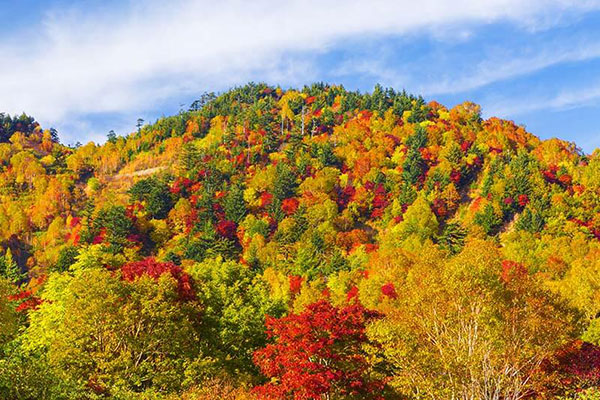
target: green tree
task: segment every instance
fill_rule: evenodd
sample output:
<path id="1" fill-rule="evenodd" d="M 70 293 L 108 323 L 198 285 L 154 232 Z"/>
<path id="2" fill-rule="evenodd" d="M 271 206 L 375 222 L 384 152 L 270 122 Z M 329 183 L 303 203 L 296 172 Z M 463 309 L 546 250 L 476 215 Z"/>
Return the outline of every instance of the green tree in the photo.
<path id="1" fill-rule="evenodd" d="M 50 268 L 51 271 L 62 272 L 67 271 L 71 265 L 73 265 L 76 261 L 79 251 L 77 247 L 72 245 L 68 245 L 60 249 L 56 263 Z"/>
<path id="2" fill-rule="evenodd" d="M 4 255 L 0 255 L 0 276 L 6 279 L 10 282 L 14 284 L 19 284 L 25 279 L 27 275 L 21 271 L 21 269 L 14 260 L 10 248 L 8 248 Z"/>
<path id="3" fill-rule="evenodd" d="M 239 224 L 243 221 L 247 213 L 247 209 L 246 204 L 244 198 L 244 191 L 242 187 L 238 185 L 233 185 L 230 189 L 227 195 L 224 206 L 225 213 L 227 219 L 235 222 Z"/>
<path id="4" fill-rule="evenodd" d="M 281 200 L 294 196 L 295 192 L 297 186 L 296 177 L 289 165 L 283 163 L 279 163 L 276 167 L 276 172 L 275 179 L 273 183 L 273 190 L 272 194 L 276 199 Z"/>
<path id="5" fill-rule="evenodd" d="M 169 190 L 168 185 L 155 177 L 151 177 L 140 180 L 133 185 L 129 191 L 132 200 L 135 201 L 143 202 L 146 210 L 152 218 L 161 219 L 165 219 L 173 206 L 173 202 Z"/>
<path id="6" fill-rule="evenodd" d="M 502 224 L 502 219 L 496 212 L 492 204 L 486 204 L 483 211 L 476 214 L 474 220 L 475 223 L 481 226 L 486 234 L 490 234 Z"/>
<path id="7" fill-rule="evenodd" d="M 403 170 L 402 175 L 405 181 L 411 184 L 415 184 L 420 176 L 424 173 L 425 167 L 425 162 L 420 152 L 416 149 L 410 148 L 407 153 L 404 163 L 402 165 Z"/>
<path id="8" fill-rule="evenodd" d="M 131 282 L 122 280 L 106 268 L 93 268 L 75 270 L 72 274 L 54 274 L 50 276 L 42 297 L 44 301 L 39 310 L 31 314 L 30 325 L 25 333 L 27 350 L 44 352 L 52 370 L 59 378 L 77 382 L 79 386 L 93 393 L 115 394 L 119 392 L 135 393 L 178 390 L 185 380 L 187 367 L 197 368 L 202 346 L 199 333 L 200 310 L 195 302 L 181 302 L 177 289 L 177 281 L 168 274 L 163 274 L 157 279 L 144 275 Z"/>
<path id="9" fill-rule="evenodd" d="M 106 241 L 111 245 L 113 252 L 117 252 L 121 250 L 126 246 L 128 242 L 126 238 L 130 234 L 133 227 L 133 224 L 131 220 L 127 215 L 125 207 L 117 205 L 113 205 L 106 208 L 101 209 L 94 220 L 93 225 L 96 232 L 101 232 L 104 228 L 106 235 Z"/>
<path id="10" fill-rule="evenodd" d="M 439 225 L 437 219 L 424 195 L 420 195 L 413 204 L 408 207 L 404 215 L 404 220 L 393 228 L 393 238 L 400 242 L 409 240 L 410 241 L 416 240 L 417 242 L 422 243 L 428 239 L 433 239 L 438 231 Z"/>
<path id="11" fill-rule="evenodd" d="M 252 355 L 254 351 L 265 344 L 266 338 L 264 331 L 265 315 L 278 316 L 283 312 L 283 304 L 269 299 L 269 288 L 266 282 L 252 270 L 248 267 L 234 261 L 225 261 L 220 256 L 193 265 L 185 270 L 197 281 L 197 294 L 205 309 L 203 316 L 203 322 L 208 330 L 205 337 L 210 341 L 213 355 L 219 357 L 221 365 L 234 376 L 241 378 L 245 375 L 257 373 L 252 361 Z"/>

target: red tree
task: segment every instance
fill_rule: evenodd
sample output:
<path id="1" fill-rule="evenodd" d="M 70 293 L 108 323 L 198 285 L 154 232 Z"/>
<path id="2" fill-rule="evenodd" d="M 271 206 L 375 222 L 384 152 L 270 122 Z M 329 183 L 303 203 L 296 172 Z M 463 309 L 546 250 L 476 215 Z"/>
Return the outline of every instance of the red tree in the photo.
<path id="1" fill-rule="evenodd" d="M 383 295 L 392 299 L 397 299 L 398 296 L 395 287 L 393 283 L 386 283 L 381 287 L 381 291 Z"/>
<path id="2" fill-rule="evenodd" d="M 221 220 L 216 226 L 216 232 L 221 236 L 228 239 L 235 240 L 236 237 L 237 227 L 236 223 L 232 221 L 226 220 Z"/>
<path id="3" fill-rule="evenodd" d="M 297 294 L 299 293 L 301 289 L 302 283 L 304 279 L 303 277 L 295 275 L 291 275 L 290 277 L 289 275 L 289 284 L 290 292 L 293 294 Z"/>
<path id="4" fill-rule="evenodd" d="M 24 290 L 12 295 L 8 295 L 8 300 L 12 301 L 19 302 L 19 304 L 16 309 L 17 312 L 25 312 L 29 310 L 36 310 L 40 306 L 43 301 L 38 297 L 34 295 L 31 291 Z"/>
<path id="5" fill-rule="evenodd" d="M 288 399 L 301 400 L 328 398 L 333 395 L 339 398 L 374 399 L 380 398 L 384 383 L 369 376 L 370 369 L 362 348 L 367 341 L 365 330 L 366 323 L 377 315 L 358 304 L 352 305 L 342 308 L 335 307 L 325 300 L 307 306 L 305 311 L 299 314 L 291 314 L 280 319 L 268 318 L 266 323 L 268 336 L 275 341 L 254 353 L 254 361 L 266 377 L 277 378 L 262 386 L 256 387 L 255 391 L 260 399 Z"/>
<path id="6" fill-rule="evenodd" d="M 181 298 L 185 300 L 190 300 L 195 298 L 195 293 L 192 284 L 192 278 L 178 266 L 170 262 L 157 262 L 153 257 L 149 257 L 141 261 L 131 262 L 123 265 L 121 269 L 121 274 L 123 279 L 131 282 L 144 275 L 157 279 L 164 274 L 170 274 L 177 282 L 178 288 L 178 292 Z"/>
<path id="7" fill-rule="evenodd" d="M 529 203 L 529 199 L 527 195 L 526 194 L 522 194 L 518 196 L 518 201 L 520 206 L 524 207 Z"/>
<path id="8" fill-rule="evenodd" d="M 600 386 L 600 347 L 579 340 L 575 340 L 562 348 L 552 357 L 544 361 L 541 367 L 541 371 L 547 374 L 555 379 L 549 382 L 548 389 L 555 394 L 564 394 L 570 392 L 576 392 L 581 390 Z"/>
<path id="9" fill-rule="evenodd" d="M 289 198 L 284 200 L 283 199 L 281 207 L 284 213 L 289 216 L 294 214 L 297 210 L 299 205 L 299 203 L 298 199 L 294 198 Z"/>

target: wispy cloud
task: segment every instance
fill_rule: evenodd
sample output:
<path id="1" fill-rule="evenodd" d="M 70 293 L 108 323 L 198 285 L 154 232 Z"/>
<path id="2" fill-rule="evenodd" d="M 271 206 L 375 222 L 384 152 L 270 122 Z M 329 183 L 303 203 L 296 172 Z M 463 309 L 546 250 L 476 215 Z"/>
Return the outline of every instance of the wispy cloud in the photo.
<path id="1" fill-rule="evenodd" d="M 487 104 L 484 111 L 488 114 L 492 114 L 501 117 L 515 117 L 540 110 L 557 111 L 562 111 L 577 108 L 591 106 L 597 106 L 600 102 L 600 81 L 590 82 L 585 86 L 573 87 L 566 89 L 562 89 L 552 94 L 533 94 L 521 96 L 520 98 L 508 98 L 492 100 Z"/>
<path id="2" fill-rule="evenodd" d="M 0 53 L 7 62 L 0 63 L 0 109 L 12 113 L 26 111 L 53 125 L 86 113 L 137 112 L 174 97 L 181 97 L 198 91 L 220 89 L 252 79 L 268 79 L 285 83 L 305 82 L 313 78 L 315 67 L 310 57 L 287 57 L 291 54 L 323 53 L 349 38 L 365 35 L 401 35 L 420 32 L 433 35 L 446 27 L 507 21 L 532 30 L 554 23 L 555 15 L 581 12 L 600 8 L 600 1 L 530 0 L 447 1 L 443 0 L 399 1 L 374 0 L 367 3 L 357 0 L 341 2 L 330 0 L 289 1 L 285 2 L 228 0 L 219 2 L 178 0 L 169 2 L 130 2 L 118 9 L 92 13 L 80 8 L 49 10 L 37 38 L 28 35 L 25 43 L 17 37 L 0 38 Z M 522 67 L 517 64 L 507 67 L 505 72 L 481 68 L 479 80 L 465 80 L 464 86 L 479 85 Z M 393 70 L 382 70 L 389 80 L 395 79 Z"/>
<path id="3" fill-rule="evenodd" d="M 334 75 L 345 76 L 364 74 L 376 78 L 380 83 L 396 87 L 409 87 L 411 91 L 428 96 L 463 93 L 484 87 L 491 84 L 521 77 L 555 66 L 566 63 L 575 63 L 600 58 L 600 45 L 596 39 L 571 37 L 558 43 L 550 41 L 534 46 L 527 44 L 519 46 L 508 46 L 494 45 L 480 58 L 473 60 L 465 55 L 463 60 L 452 60 L 447 64 L 434 52 L 414 63 L 403 65 L 385 50 L 370 54 L 370 57 L 352 56 L 334 71 Z M 423 77 L 428 74 L 429 80 Z"/>
<path id="4" fill-rule="evenodd" d="M 529 48 L 524 54 L 513 54 L 502 51 L 478 63 L 470 70 L 464 71 L 454 78 L 428 84 L 420 87 L 420 92 L 429 95 L 434 95 L 463 92 L 479 88 L 493 83 L 526 75 L 563 63 L 584 61 L 600 57 L 600 44 L 595 41 L 591 42 L 557 46 L 553 44 L 547 45 L 543 48 L 533 49 Z"/>

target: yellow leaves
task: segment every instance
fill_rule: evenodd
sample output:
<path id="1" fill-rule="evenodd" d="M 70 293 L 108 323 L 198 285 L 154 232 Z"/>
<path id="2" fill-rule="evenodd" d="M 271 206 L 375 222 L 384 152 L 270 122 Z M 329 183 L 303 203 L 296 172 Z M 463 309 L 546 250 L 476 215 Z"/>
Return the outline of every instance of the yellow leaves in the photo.
<path id="1" fill-rule="evenodd" d="M 298 100 L 300 98 L 304 99 L 308 96 L 304 93 L 301 93 L 294 90 L 288 90 L 281 98 L 278 103 L 278 104 L 281 109 L 281 115 L 283 118 L 294 119 L 295 115 L 289 106 L 289 102 Z"/>
<path id="2" fill-rule="evenodd" d="M 327 197 L 323 197 L 320 202 L 313 205 L 307 209 L 307 217 L 310 222 L 314 224 L 329 221 L 329 222 L 333 221 L 338 214 L 338 208 L 336 203 Z"/>
<path id="3" fill-rule="evenodd" d="M 245 191 L 244 189 L 243 197 L 246 203 L 250 205 L 250 207 L 257 207 L 259 204 L 259 200 L 257 191 L 253 188 L 252 187 L 248 187 Z"/>
<path id="4" fill-rule="evenodd" d="M 249 234 L 244 234 L 244 245 L 243 259 L 250 264 L 261 263 L 265 264 L 268 260 L 268 254 L 264 250 L 266 245 L 266 241 L 262 234 L 255 234 L 248 238 Z"/>
<path id="5" fill-rule="evenodd" d="M 339 111 L 341 106 L 342 97 L 341 95 L 337 95 L 335 98 L 331 108 L 331 111 L 335 113 Z"/>
<path id="6" fill-rule="evenodd" d="M 171 232 L 167 224 L 167 220 L 159 220 L 153 219 L 149 221 L 150 227 L 151 225 L 150 237 L 157 247 L 161 247 L 167 242 L 171 235 Z"/>
<path id="7" fill-rule="evenodd" d="M 191 118 L 187 121 L 186 122 L 186 126 L 185 133 L 189 134 L 193 134 L 200 131 L 199 123 L 197 119 L 198 118 Z"/>
<path id="8" fill-rule="evenodd" d="M 571 263 L 571 265 L 565 276 L 560 280 L 548 283 L 548 286 L 553 290 L 559 293 L 571 303 L 571 305 L 582 311 L 590 318 L 594 318 L 600 311 L 600 250 L 596 249 L 585 258 L 578 259 Z"/>
<path id="9" fill-rule="evenodd" d="M 272 162 L 277 162 L 282 161 L 286 159 L 286 155 L 284 153 L 280 152 L 269 153 L 269 160 Z"/>
<path id="10" fill-rule="evenodd" d="M 17 150 L 22 150 L 27 146 L 28 142 L 27 138 L 25 134 L 21 132 L 15 132 L 11 137 L 9 140 Z"/>
<path id="11" fill-rule="evenodd" d="M 348 184 L 348 181 L 349 177 L 348 173 L 344 173 L 339 176 L 339 184 L 341 188 L 345 188 Z"/>
<path id="12" fill-rule="evenodd" d="M 385 235 L 381 238 L 382 246 L 391 248 L 396 247 L 408 239 L 417 239 L 413 244 L 411 241 L 411 248 L 418 243 L 422 243 L 431 238 L 437 233 L 438 223 L 436 216 L 431 210 L 429 204 L 423 195 L 417 198 L 413 204 L 409 206 L 404 215 L 404 220 L 399 224 L 392 227 L 389 231 L 388 235 Z"/>
<path id="13" fill-rule="evenodd" d="M 86 172 L 86 170 L 92 169 L 96 162 L 98 153 L 97 152 L 97 146 L 92 142 L 90 142 L 76 150 L 73 154 L 66 158 L 67 167 L 75 173 L 80 174 Z"/>
<path id="14" fill-rule="evenodd" d="M 446 121 L 450 119 L 450 112 L 446 110 L 440 110 L 439 109 L 438 114 L 440 120 L 444 120 Z"/>
<path id="15" fill-rule="evenodd" d="M 457 190 L 454 184 L 450 183 L 444 190 L 442 193 L 442 198 L 448 205 L 451 210 L 455 209 L 459 206 L 460 202 L 460 195 Z"/>
<path id="16" fill-rule="evenodd" d="M 29 231 L 30 226 L 30 222 L 28 216 L 18 203 L 10 203 L 6 210 L 6 216 L 10 216 L 10 220 L 7 224 L 6 222 L 2 224 L 2 228 L 8 227 L 8 232 L 6 232 L 4 236 L 7 237 L 13 234 L 19 235 L 25 232 Z"/>
<path id="17" fill-rule="evenodd" d="M 405 156 L 407 150 L 405 145 L 401 145 L 396 147 L 392 156 L 391 157 L 392 162 L 397 165 L 401 165 L 403 163 Z"/>
<path id="18" fill-rule="evenodd" d="M 8 297 L 13 294 L 14 288 L 9 282 L 2 277 L 0 277 L 0 345 L 3 346 L 16 335 L 19 327 L 18 316 L 13 307 L 10 306 Z"/>
<path id="19" fill-rule="evenodd" d="M 294 312 L 299 313 L 303 311 L 305 307 L 323 298 L 322 293 L 324 287 L 324 283 L 321 278 L 312 281 L 308 283 L 304 280 L 301 285 L 301 289 L 299 294 L 295 297 L 293 302 L 292 309 Z"/>
<path id="20" fill-rule="evenodd" d="M 49 154 L 44 157 L 41 158 L 40 161 L 43 166 L 46 167 L 52 166 L 56 161 L 55 157 Z"/>
<path id="21" fill-rule="evenodd" d="M 4 160 L 9 160 L 13 152 L 13 150 L 10 144 L 6 143 L 0 143 L 0 163 L 2 163 L 6 161 Z"/>
<path id="22" fill-rule="evenodd" d="M 500 198 L 505 192 L 506 186 L 506 182 L 507 181 L 498 179 L 492 186 L 491 189 L 492 194 L 497 194 Z"/>
<path id="23" fill-rule="evenodd" d="M 227 117 L 219 116 L 215 116 L 211 121 L 211 126 L 208 134 L 197 142 L 197 147 L 204 150 L 218 146 L 223 142 L 223 137 L 226 129 L 227 123 Z M 193 146 L 196 143 L 192 143 Z"/>
<path id="24" fill-rule="evenodd" d="M 60 241 L 62 243 L 66 224 L 65 226 L 65 221 L 61 216 L 57 216 L 49 225 L 45 234 L 46 240 L 44 244 L 47 245 L 53 245 Z"/>
<path id="25" fill-rule="evenodd" d="M 168 218 L 173 227 L 176 232 L 181 233 L 186 232 L 186 220 L 191 213 L 193 208 L 191 204 L 188 200 L 184 198 L 180 198 L 170 212 Z"/>
<path id="26" fill-rule="evenodd" d="M 300 192 L 315 192 L 330 193 L 334 188 L 338 181 L 338 177 L 340 176 L 340 172 L 337 168 L 329 167 L 325 167 L 317 172 L 314 178 L 309 176 L 300 186 Z"/>
<path id="27" fill-rule="evenodd" d="M 393 108 L 390 108 L 384 112 L 384 119 L 382 129 L 387 132 L 391 132 L 393 128 L 397 125 L 398 121 L 398 117 L 395 114 Z"/>
<path id="28" fill-rule="evenodd" d="M 270 294 L 272 298 L 276 301 L 282 300 L 286 303 L 290 296 L 288 277 L 280 271 L 268 266 L 264 271 L 262 276 L 263 280 L 269 284 L 270 288 Z"/>
<path id="29" fill-rule="evenodd" d="M 257 172 L 250 180 L 248 187 L 254 189 L 257 194 L 259 194 L 265 191 L 270 188 L 276 176 L 276 168 L 273 164 L 269 164 L 266 169 L 262 169 Z"/>

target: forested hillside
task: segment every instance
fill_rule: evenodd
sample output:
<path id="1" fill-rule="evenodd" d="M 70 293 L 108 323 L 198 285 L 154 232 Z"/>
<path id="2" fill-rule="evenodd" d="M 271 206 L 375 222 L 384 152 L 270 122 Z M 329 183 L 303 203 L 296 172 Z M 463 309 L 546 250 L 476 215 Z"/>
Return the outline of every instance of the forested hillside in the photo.
<path id="1" fill-rule="evenodd" d="M 379 86 L 367 95 L 320 83 L 293 91 L 253 83 L 219 95 L 205 94 L 185 112 L 158 120 L 123 138 L 111 133 L 106 144 L 61 145 L 55 130 L 44 130 L 31 117 L 0 114 L 0 398 L 5 399 L 452 399 L 600 399 L 600 200 L 600 150 L 586 155 L 573 144 L 556 139 L 541 140 L 510 120 L 483 119 L 478 105 L 468 102 L 449 109 L 441 104 Z"/>

